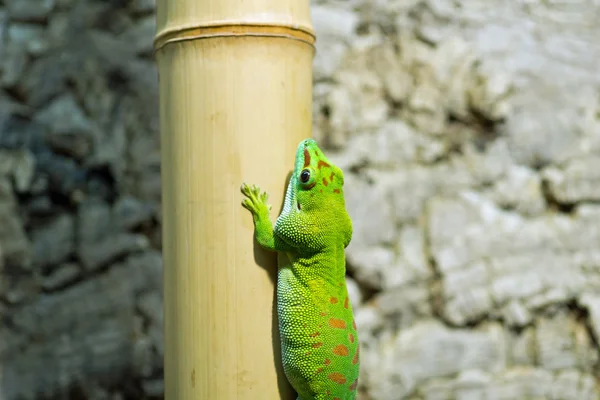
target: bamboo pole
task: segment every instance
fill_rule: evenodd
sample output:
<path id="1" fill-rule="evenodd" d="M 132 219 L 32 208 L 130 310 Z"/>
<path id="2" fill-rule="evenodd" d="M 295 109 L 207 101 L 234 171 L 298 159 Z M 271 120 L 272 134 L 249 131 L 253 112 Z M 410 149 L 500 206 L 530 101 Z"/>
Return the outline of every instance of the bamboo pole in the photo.
<path id="1" fill-rule="evenodd" d="M 241 205 L 240 185 L 244 181 L 256 183 L 269 192 L 274 216 L 280 211 L 288 173 L 292 168 L 296 144 L 311 133 L 313 37 L 309 11 L 309 0 L 158 0 L 157 5 L 157 32 L 155 44 L 159 75 L 162 164 L 165 341 L 165 395 L 167 400 L 294 399 L 293 394 L 281 369 L 277 324 L 274 305 L 275 253 L 266 253 L 255 245 L 251 215 Z"/>

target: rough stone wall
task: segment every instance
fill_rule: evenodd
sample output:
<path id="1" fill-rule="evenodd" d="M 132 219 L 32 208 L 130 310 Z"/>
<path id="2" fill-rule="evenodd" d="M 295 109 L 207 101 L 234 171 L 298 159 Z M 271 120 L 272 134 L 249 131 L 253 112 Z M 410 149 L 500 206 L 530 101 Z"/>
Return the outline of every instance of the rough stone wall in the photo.
<path id="1" fill-rule="evenodd" d="M 314 135 L 346 172 L 347 205 L 354 221 L 355 234 L 347 253 L 350 282 L 362 347 L 360 399 L 394 400 L 549 399 L 600 399 L 600 71 L 600 3 L 596 0 L 459 0 L 326 0 L 312 3 L 318 50 L 314 66 Z M 9 400 L 47 398 L 130 399 L 162 398 L 162 332 L 160 196 L 156 69 L 152 58 L 153 0 L 0 0 L 0 352 L 0 397 Z"/>
<path id="2" fill-rule="evenodd" d="M 157 108 L 157 75 L 152 54 L 152 39 L 154 32 L 153 1 L 0 0 L 0 262 L 0 398 L 8 400 L 44 398 L 135 399 L 162 396 L 162 267 L 159 223 L 160 181 Z"/>

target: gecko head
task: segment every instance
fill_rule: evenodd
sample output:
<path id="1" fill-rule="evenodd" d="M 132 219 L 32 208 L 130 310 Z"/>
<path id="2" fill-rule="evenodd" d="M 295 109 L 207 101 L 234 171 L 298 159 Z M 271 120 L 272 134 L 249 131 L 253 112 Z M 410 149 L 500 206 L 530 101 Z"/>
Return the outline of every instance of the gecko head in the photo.
<path id="1" fill-rule="evenodd" d="M 340 168 L 331 163 L 313 139 L 304 139 L 297 147 L 294 170 L 289 182 L 282 211 L 274 227 L 275 233 L 285 237 L 288 242 L 293 242 L 300 248 L 316 250 L 328 246 L 348 245 L 352 236 L 352 222 L 346 210 L 343 190 L 344 176 Z"/>
<path id="2" fill-rule="evenodd" d="M 351 221 L 346 210 L 343 190 L 344 176 L 342 170 L 331 162 L 326 156 L 315 140 L 309 138 L 300 142 L 297 148 L 294 171 L 291 179 L 289 205 L 296 212 L 310 213 L 322 223 L 334 227 L 339 232 L 347 232 L 347 242 L 349 242 L 352 230 Z"/>
<path id="3" fill-rule="evenodd" d="M 296 154 L 294 173 L 292 177 L 295 181 L 296 193 L 296 207 L 300 210 L 304 210 L 308 211 L 325 207 L 330 207 L 335 203 L 341 202 L 343 207 L 343 190 L 344 176 L 342 170 L 329 161 L 314 139 L 304 139 L 298 146 Z"/>

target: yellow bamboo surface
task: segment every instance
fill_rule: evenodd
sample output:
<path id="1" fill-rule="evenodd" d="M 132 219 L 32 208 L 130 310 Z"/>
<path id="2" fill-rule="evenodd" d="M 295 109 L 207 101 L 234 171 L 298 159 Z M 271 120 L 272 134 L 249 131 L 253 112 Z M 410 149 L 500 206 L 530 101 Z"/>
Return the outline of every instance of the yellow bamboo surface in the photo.
<path id="1" fill-rule="evenodd" d="M 281 370 L 279 339 L 274 304 L 275 254 L 265 252 L 254 244 L 251 214 L 239 204 L 243 198 L 239 190 L 242 182 L 256 183 L 269 193 L 273 219 L 280 210 L 288 174 L 292 168 L 296 145 L 311 134 L 313 36 L 309 13 L 309 0 L 211 0 L 158 0 L 157 7 L 156 57 L 159 69 L 162 164 L 165 331 L 165 395 L 167 400 L 247 400 L 294 399 L 293 394 Z"/>

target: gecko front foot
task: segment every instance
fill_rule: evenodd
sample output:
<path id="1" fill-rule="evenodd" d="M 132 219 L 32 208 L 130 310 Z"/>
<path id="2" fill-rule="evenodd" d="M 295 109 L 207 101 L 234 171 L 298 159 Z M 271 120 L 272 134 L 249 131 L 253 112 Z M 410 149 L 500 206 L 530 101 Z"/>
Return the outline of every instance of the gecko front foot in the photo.
<path id="1" fill-rule="evenodd" d="M 241 187 L 241 192 L 247 197 L 242 202 L 243 207 L 247 209 L 255 216 L 257 216 L 266 213 L 267 215 L 271 209 L 271 205 L 267 204 L 268 198 L 268 194 L 265 192 L 260 193 L 260 188 L 256 185 L 250 186 L 244 182 Z"/>
<path id="2" fill-rule="evenodd" d="M 275 245 L 275 241 L 273 233 L 273 229 L 269 213 L 271 208 L 270 204 L 267 204 L 268 196 L 266 192 L 261 193 L 260 188 L 255 185 L 250 186 L 245 183 L 243 183 L 241 187 L 242 194 L 246 197 L 242 202 L 242 206 L 250 211 L 252 215 L 255 227 L 255 234 L 257 242 L 264 248 L 272 251 L 276 250 Z"/>

